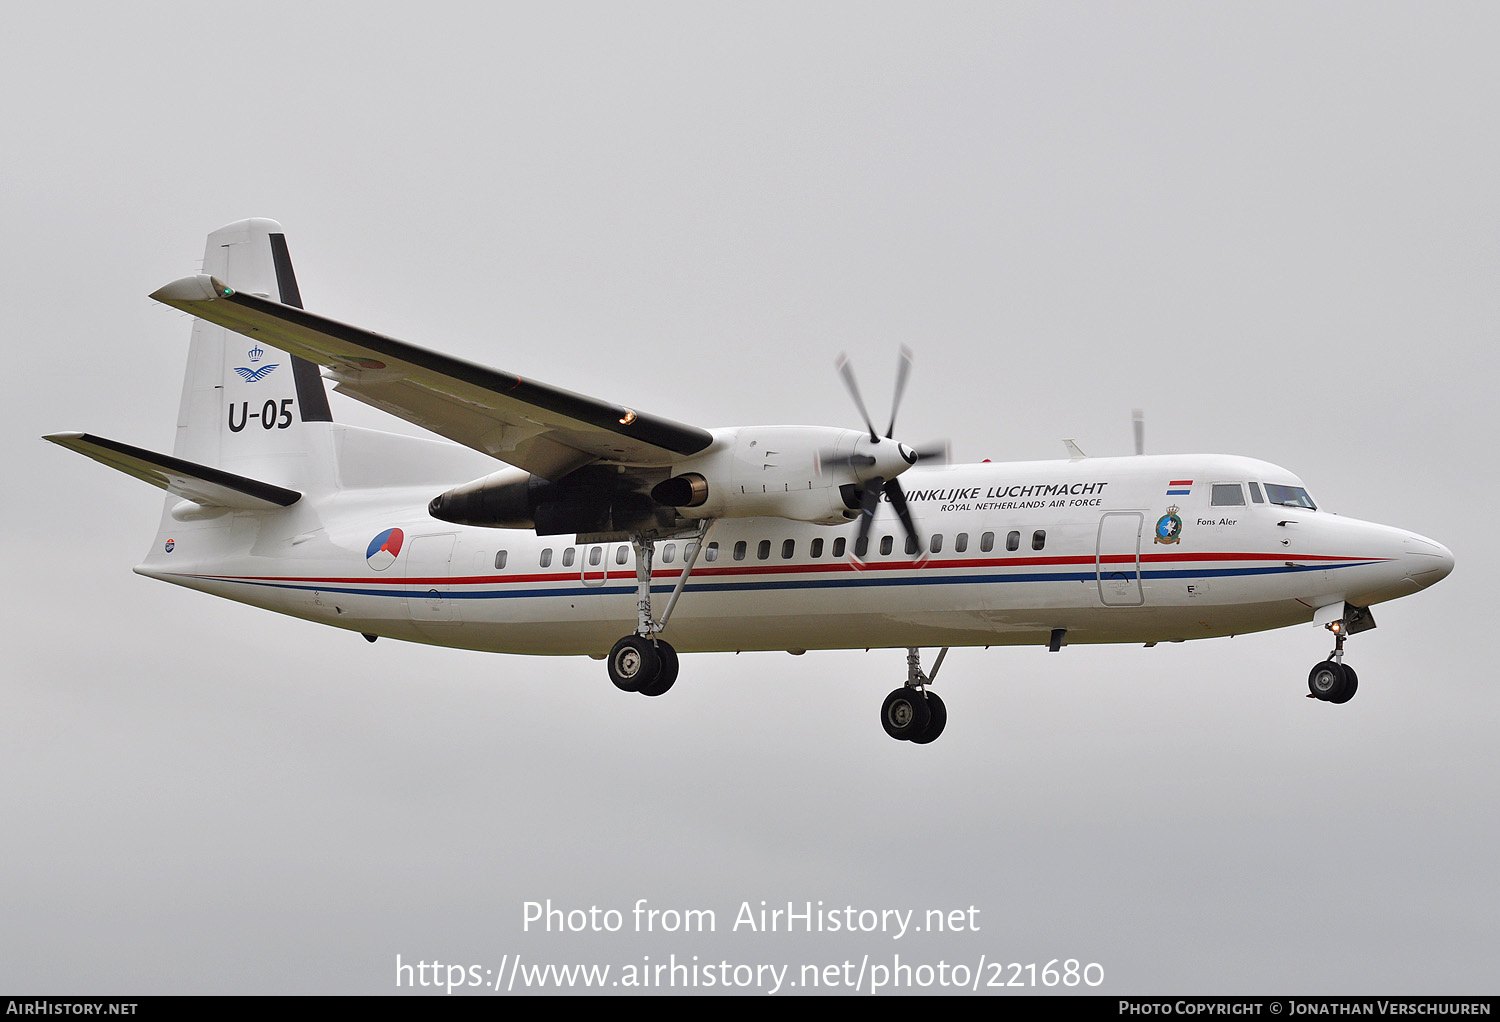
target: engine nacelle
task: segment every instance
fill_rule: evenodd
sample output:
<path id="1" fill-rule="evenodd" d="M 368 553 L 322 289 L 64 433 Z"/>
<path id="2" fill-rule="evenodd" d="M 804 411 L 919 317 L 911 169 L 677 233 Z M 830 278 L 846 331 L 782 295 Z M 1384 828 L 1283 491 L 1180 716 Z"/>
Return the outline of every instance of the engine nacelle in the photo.
<path id="1" fill-rule="evenodd" d="M 503 470 L 446 491 L 429 501 L 428 511 L 434 518 L 456 524 L 504 528 L 532 528 L 536 490 L 543 481 L 522 470 L 513 468 Z"/>
<path id="2" fill-rule="evenodd" d="M 429 513 L 439 520 L 465 525 L 499 528 L 533 528 L 539 535 L 666 531 L 682 527 L 686 520 L 709 518 L 776 517 L 825 524 L 839 524 L 858 516 L 858 489 L 873 479 L 891 479 L 915 462 L 916 454 L 889 438 L 872 441 L 867 433 L 831 427 L 775 426 L 714 430 L 714 441 L 706 450 L 666 467 L 590 464 L 558 480 L 546 480 L 512 467 L 446 491 L 429 502 Z"/>
<path id="3" fill-rule="evenodd" d="M 914 462 L 913 454 L 891 439 L 872 442 L 867 433 L 831 427 L 771 426 L 715 430 L 715 441 L 707 450 L 672 465 L 670 478 L 651 489 L 652 500 L 672 506 L 683 518 L 778 517 L 825 524 L 839 524 L 856 516 L 858 504 L 849 499 L 851 489 L 875 477 L 891 478 Z"/>
<path id="4" fill-rule="evenodd" d="M 429 502 L 429 513 L 440 520 L 465 525 L 496 528 L 532 528 L 540 535 L 611 533 L 662 524 L 656 521 L 656 508 L 637 477 L 622 475 L 615 466 L 588 466 L 553 482 L 516 469 L 506 469 L 444 492 Z"/>

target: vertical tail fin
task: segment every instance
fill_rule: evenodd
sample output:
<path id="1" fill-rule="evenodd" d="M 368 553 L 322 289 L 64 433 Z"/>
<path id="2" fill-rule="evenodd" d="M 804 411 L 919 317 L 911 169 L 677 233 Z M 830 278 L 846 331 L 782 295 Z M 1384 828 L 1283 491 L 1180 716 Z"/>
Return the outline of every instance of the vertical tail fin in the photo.
<path id="1" fill-rule="evenodd" d="M 177 458 L 300 489 L 318 489 L 332 485 L 334 472 L 330 404 L 317 366 L 199 319 L 194 321 L 173 452 Z M 208 236 L 202 269 L 237 289 L 301 308 L 302 302 L 282 227 L 273 220 L 258 218 L 239 221 L 220 228 Z"/>

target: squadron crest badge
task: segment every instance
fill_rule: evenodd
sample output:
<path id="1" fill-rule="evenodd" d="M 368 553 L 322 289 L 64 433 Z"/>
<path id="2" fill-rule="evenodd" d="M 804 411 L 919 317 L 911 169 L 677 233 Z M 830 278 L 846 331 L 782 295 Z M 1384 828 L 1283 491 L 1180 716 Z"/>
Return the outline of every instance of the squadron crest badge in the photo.
<path id="1" fill-rule="evenodd" d="M 1180 540 L 1183 523 L 1178 513 L 1179 509 L 1178 505 L 1172 505 L 1167 508 L 1166 512 L 1157 522 L 1154 529 L 1154 542 L 1164 544 L 1177 544 Z"/>

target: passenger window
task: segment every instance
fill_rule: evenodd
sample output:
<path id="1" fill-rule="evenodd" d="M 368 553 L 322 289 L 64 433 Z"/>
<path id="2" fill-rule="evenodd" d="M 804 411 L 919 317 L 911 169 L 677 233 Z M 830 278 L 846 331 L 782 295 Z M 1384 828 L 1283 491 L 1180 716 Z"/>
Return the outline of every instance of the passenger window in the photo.
<path id="1" fill-rule="evenodd" d="M 1045 530 L 1038 530 L 1033 533 L 1031 546 L 1034 551 L 1040 551 L 1045 547 L 1046 534 Z"/>
<path id="2" fill-rule="evenodd" d="M 597 566 L 601 563 L 603 547 L 595 546 L 590 549 L 589 554 L 589 562 L 591 566 Z"/>
<path id="3" fill-rule="evenodd" d="M 966 552 L 968 545 L 968 537 L 967 533 L 961 533 L 957 535 L 955 542 L 955 552 L 960 553 Z"/>
<path id="4" fill-rule="evenodd" d="M 616 563 L 622 565 L 627 563 L 628 557 L 628 548 L 622 545 L 617 548 L 616 557 Z"/>
<path id="5" fill-rule="evenodd" d="M 846 537 L 837 537 L 834 542 L 833 546 L 832 555 L 835 558 L 841 558 L 845 556 L 846 546 Z"/>
<path id="6" fill-rule="evenodd" d="M 717 559 L 719 548 L 718 543 L 710 543 L 705 547 L 704 554 L 706 561 L 712 562 Z"/>
<path id="7" fill-rule="evenodd" d="M 856 556 L 862 558 L 867 555 L 869 546 L 869 536 L 864 536 L 856 539 L 854 546 L 854 552 Z"/>
<path id="8" fill-rule="evenodd" d="M 501 550 L 496 553 L 494 561 L 494 567 L 496 571 L 504 570 L 507 560 L 507 551 Z"/>
<path id="9" fill-rule="evenodd" d="M 733 551 L 733 558 L 738 561 L 745 559 L 747 548 L 747 544 L 744 540 L 736 542 Z"/>
<path id="10" fill-rule="evenodd" d="M 882 556 L 889 555 L 893 548 L 893 536 L 887 535 L 882 537 L 880 545 L 880 552 Z"/>
<path id="11" fill-rule="evenodd" d="M 575 559 L 575 548 L 570 547 L 563 551 L 562 565 L 566 567 L 573 566 Z"/>
<path id="12" fill-rule="evenodd" d="M 989 552 L 993 550 L 994 546 L 995 534 L 992 532 L 986 532 L 982 534 L 980 547 L 982 552 Z"/>
<path id="13" fill-rule="evenodd" d="M 1243 491 L 1239 483 L 1217 483 L 1212 485 L 1212 495 L 1211 502 L 1212 506 L 1245 506 L 1245 500 Z"/>
<path id="14" fill-rule="evenodd" d="M 787 539 L 782 543 L 781 555 L 783 559 L 790 559 L 794 556 L 795 541 L 791 539 Z"/>
<path id="15" fill-rule="evenodd" d="M 905 548 L 907 556 L 915 556 L 918 551 L 918 545 L 915 536 L 908 535 L 906 539 Z"/>
<path id="16" fill-rule="evenodd" d="M 763 560 L 767 559 L 770 555 L 771 543 L 768 539 L 759 542 L 758 546 L 757 555 L 758 559 Z"/>
<path id="17" fill-rule="evenodd" d="M 544 548 L 541 552 L 539 560 L 540 567 L 545 568 L 549 567 L 552 561 L 553 552 L 552 548 Z"/>
<path id="18" fill-rule="evenodd" d="M 934 554 L 941 552 L 943 545 L 943 538 L 941 534 L 934 534 L 931 539 L 929 551 Z"/>
<path id="19" fill-rule="evenodd" d="M 821 558 L 824 545 L 824 540 L 820 537 L 811 541 L 810 548 L 810 557 L 816 559 Z"/>
<path id="20" fill-rule="evenodd" d="M 1251 481 L 1248 485 L 1250 492 L 1252 502 L 1257 503 L 1264 503 L 1260 487 L 1257 482 Z"/>
<path id="21" fill-rule="evenodd" d="M 672 563 L 675 556 L 675 543 L 666 543 L 662 552 L 662 559 L 664 563 Z"/>
<path id="22" fill-rule="evenodd" d="M 1020 541 L 1020 535 L 1019 531 L 1012 531 L 1007 534 L 1006 549 L 1009 551 L 1015 551 L 1019 549 Z"/>

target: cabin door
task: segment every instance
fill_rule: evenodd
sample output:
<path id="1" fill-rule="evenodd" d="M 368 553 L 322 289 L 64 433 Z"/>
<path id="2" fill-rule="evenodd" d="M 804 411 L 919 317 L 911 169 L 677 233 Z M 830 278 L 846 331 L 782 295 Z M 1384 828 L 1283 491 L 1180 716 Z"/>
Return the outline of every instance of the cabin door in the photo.
<path id="1" fill-rule="evenodd" d="M 1099 524 L 1096 554 L 1096 574 L 1098 590 L 1102 604 L 1106 606 L 1139 606 L 1145 603 L 1140 576 L 1140 548 L 1144 522 L 1143 514 L 1139 512 L 1109 512 L 1102 516 Z"/>
<path id="2" fill-rule="evenodd" d="M 451 563 L 455 541 L 453 533 L 414 537 L 407 552 L 407 605 L 411 618 L 420 625 L 425 623 L 458 621 L 459 617 L 455 603 L 451 595 Z"/>

